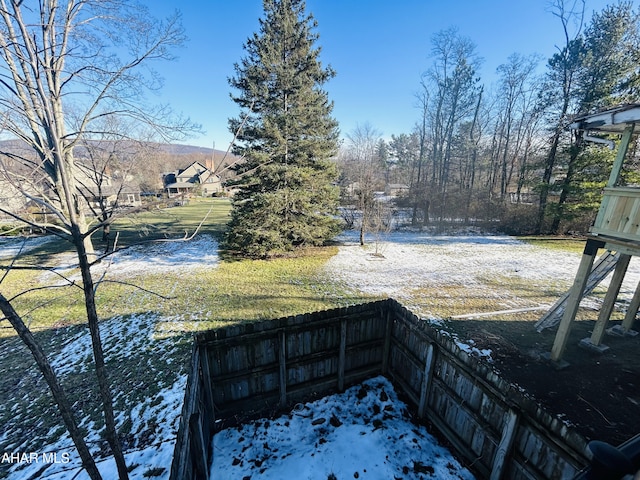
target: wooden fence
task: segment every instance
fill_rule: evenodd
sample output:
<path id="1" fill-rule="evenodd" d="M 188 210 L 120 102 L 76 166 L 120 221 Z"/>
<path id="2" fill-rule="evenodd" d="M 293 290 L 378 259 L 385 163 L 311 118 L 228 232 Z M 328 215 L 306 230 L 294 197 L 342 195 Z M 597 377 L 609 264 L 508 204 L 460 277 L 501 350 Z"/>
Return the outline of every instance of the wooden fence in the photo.
<path id="1" fill-rule="evenodd" d="M 170 476 L 171 479 L 204 479 L 208 478 L 211 449 L 211 443 L 215 421 L 213 404 L 211 402 L 211 397 L 206 394 L 210 391 L 210 383 L 205 380 L 211 377 L 202 370 L 201 350 L 196 343 L 193 350 L 191 366 L 185 393 L 185 399 L 183 405 Z"/>
<path id="2" fill-rule="evenodd" d="M 208 478 L 208 470 L 212 460 L 212 434 L 228 424 L 284 410 L 295 403 L 339 391 L 376 375 L 385 374 L 406 397 L 417 416 L 431 422 L 451 443 L 459 456 L 480 478 L 503 479 L 568 479 L 587 464 L 585 439 L 563 423 L 545 412 L 521 391 L 503 380 L 485 363 L 461 350 L 452 338 L 418 318 L 395 301 L 389 300 L 267 321 L 242 324 L 202 333 L 196 336 L 191 373 L 188 382 L 170 478 L 184 480 Z"/>

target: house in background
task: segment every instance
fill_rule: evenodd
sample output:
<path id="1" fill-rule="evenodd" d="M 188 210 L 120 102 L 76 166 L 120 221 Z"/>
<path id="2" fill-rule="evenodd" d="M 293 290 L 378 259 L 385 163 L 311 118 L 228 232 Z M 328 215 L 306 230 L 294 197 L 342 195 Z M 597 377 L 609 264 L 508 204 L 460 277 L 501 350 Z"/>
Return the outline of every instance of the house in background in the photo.
<path id="1" fill-rule="evenodd" d="M 82 204 L 84 211 L 111 211 L 118 208 L 128 208 L 140 206 L 141 202 L 140 190 L 139 186 L 132 176 L 118 172 L 111 173 L 107 168 L 100 172 L 94 168 L 79 161 L 74 164 L 74 175 L 78 190 L 84 200 Z M 5 171 L 4 175 L 0 175 L 0 209 L 13 214 L 24 216 L 36 215 L 46 220 L 47 215 L 53 213 L 45 206 L 48 204 L 60 209 L 59 199 L 53 187 L 46 179 L 30 178 L 26 175 L 20 175 L 20 166 L 14 166 L 12 173 Z M 12 216 L 6 213 L 0 213 L 0 219 L 7 220 L 13 220 Z"/>
<path id="2" fill-rule="evenodd" d="M 140 187 L 134 180 L 132 176 L 120 172 L 98 171 L 94 167 L 78 162 L 75 165 L 75 171 L 74 175 L 80 191 L 91 208 L 98 209 L 103 208 L 107 209 L 129 207 L 136 207 L 141 205 Z"/>
<path id="3" fill-rule="evenodd" d="M 164 190 L 169 198 L 186 195 L 191 195 L 210 196 L 223 191 L 222 183 L 220 177 L 200 162 L 195 161 L 186 168 L 164 174 L 163 179 Z"/>
<path id="4" fill-rule="evenodd" d="M 23 211 L 27 208 L 29 201 L 27 197 L 12 183 L 6 179 L 0 177 L 0 208 L 12 213 L 18 213 Z M 0 220 L 13 220 L 13 217 L 0 211 Z"/>

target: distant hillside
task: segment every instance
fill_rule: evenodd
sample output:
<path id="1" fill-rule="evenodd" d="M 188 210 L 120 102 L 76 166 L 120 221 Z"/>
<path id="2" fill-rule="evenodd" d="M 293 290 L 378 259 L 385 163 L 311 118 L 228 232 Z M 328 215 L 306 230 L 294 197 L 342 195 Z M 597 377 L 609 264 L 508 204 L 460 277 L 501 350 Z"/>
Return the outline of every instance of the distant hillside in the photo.
<path id="1" fill-rule="evenodd" d="M 221 150 L 204 147 L 190 145 L 155 143 L 147 142 L 146 146 L 151 149 L 174 155 L 191 155 L 195 154 L 206 155 L 210 155 L 215 151 L 215 157 L 223 157 L 226 152 Z M 7 140 L 0 140 L 0 154 L 5 153 L 15 153 L 20 150 L 21 151 L 30 150 L 30 148 L 24 141 L 17 139 L 9 139 Z M 96 142 L 96 143 L 103 144 L 106 142 Z M 135 143 L 129 142 L 133 145 Z"/>
<path id="2" fill-rule="evenodd" d="M 197 146 L 178 144 L 121 142 L 117 146 L 112 142 L 97 141 L 92 143 L 98 150 L 103 150 L 102 158 L 108 158 L 113 150 L 117 150 L 120 154 L 119 167 L 134 175 L 144 190 L 154 190 L 162 188 L 162 178 L 165 173 L 187 168 L 192 162 L 197 161 L 221 175 L 223 181 L 233 178 L 233 172 L 225 167 L 236 162 L 238 158 L 230 153 L 225 159 L 226 151 Z M 24 142 L 18 139 L 0 140 L 0 162 L 5 169 L 15 172 L 20 170 L 22 161 L 2 161 L 2 157 L 9 158 L 13 156 L 28 158 L 35 158 L 33 149 Z M 87 147 L 80 146 L 75 151 L 75 156 L 81 162 L 88 161 L 95 162 L 96 156 L 89 154 Z"/>
<path id="3" fill-rule="evenodd" d="M 215 151 L 215 157 L 222 156 L 227 152 L 221 150 L 204 147 L 188 145 L 178 144 L 158 144 L 158 148 L 167 153 L 175 155 L 187 155 L 194 154 L 211 155 L 212 151 Z"/>

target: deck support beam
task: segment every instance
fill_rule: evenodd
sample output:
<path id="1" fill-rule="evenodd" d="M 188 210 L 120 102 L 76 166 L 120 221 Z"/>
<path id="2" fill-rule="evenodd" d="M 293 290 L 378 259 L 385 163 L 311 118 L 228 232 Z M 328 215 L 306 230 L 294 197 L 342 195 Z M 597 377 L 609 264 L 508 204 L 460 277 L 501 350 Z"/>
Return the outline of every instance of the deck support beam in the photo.
<path id="1" fill-rule="evenodd" d="M 567 303 L 563 316 L 558 329 L 550 355 L 550 360 L 559 366 L 566 346 L 573 322 L 577 313 L 594 261 L 599 249 L 604 247 L 604 242 L 592 239 L 588 239 L 585 246 L 583 254 Z"/>
<path id="2" fill-rule="evenodd" d="M 590 338 L 585 338 L 579 344 L 593 350 L 594 346 L 598 352 L 604 352 L 609 348 L 601 344 L 605 333 L 606 327 L 611 315 L 629 264 L 631 256 L 627 254 L 621 254 L 616 266 L 613 276 L 608 289 L 595 326 Z"/>
<path id="3" fill-rule="evenodd" d="M 631 301 L 624 318 L 622 325 L 622 331 L 625 333 L 630 332 L 632 328 L 637 314 L 640 307 L 640 281 L 637 286 Z"/>
<path id="4" fill-rule="evenodd" d="M 631 140 L 633 132 L 634 132 L 635 124 L 630 124 L 625 128 L 617 153 L 607 185 L 607 187 L 615 187 L 621 174 L 623 165 Z"/>

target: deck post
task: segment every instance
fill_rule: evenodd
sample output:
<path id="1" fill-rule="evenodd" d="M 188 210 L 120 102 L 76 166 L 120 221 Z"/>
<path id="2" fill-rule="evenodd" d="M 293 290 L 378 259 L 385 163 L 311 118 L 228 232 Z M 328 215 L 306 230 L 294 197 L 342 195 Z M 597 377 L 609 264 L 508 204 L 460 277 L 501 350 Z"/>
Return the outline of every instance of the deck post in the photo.
<path id="1" fill-rule="evenodd" d="M 626 155 L 632 136 L 634 130 L 635 124 L 630 124 L 625 128 L 617 153 L 607 185 L 607 187 L 615 187 L 618 181 Z"/>
<path id="2" fill-rule="evenodd" d="M 640 281 L 637 286 L 631 301 L 624 318 L 622 325 L 622 329 L 625 333 L 632 329 L 636 316 L 640 307 Z"/>
<path id="3" fill-rule="evenodd" d="M 611 315 L 629 264 L 631 256 L 627 254 L 621 254 L 616 266 L 613 276 L 608 289 L 594 329 L 590 338 L 583 339 L 580 344 L 588 348 L 599 347 L 598 351 L 603 351 L 608 348 L 601 344 L 605 333 L 607 324 Z"/>
<path id="4" fill-rule="evenodd" d="M 566 308 L 559 326 L 550 355 L 550 360 L 555 363 L 559 364 L 565 349 L 573 322 L 577 313 L 581 299 L 593 265 L 598 249 L 604 247 L 604 243 L 600 241 L 592 239 L 588 239 L 585 246 L 583 254 L 567 303 Z"/>

